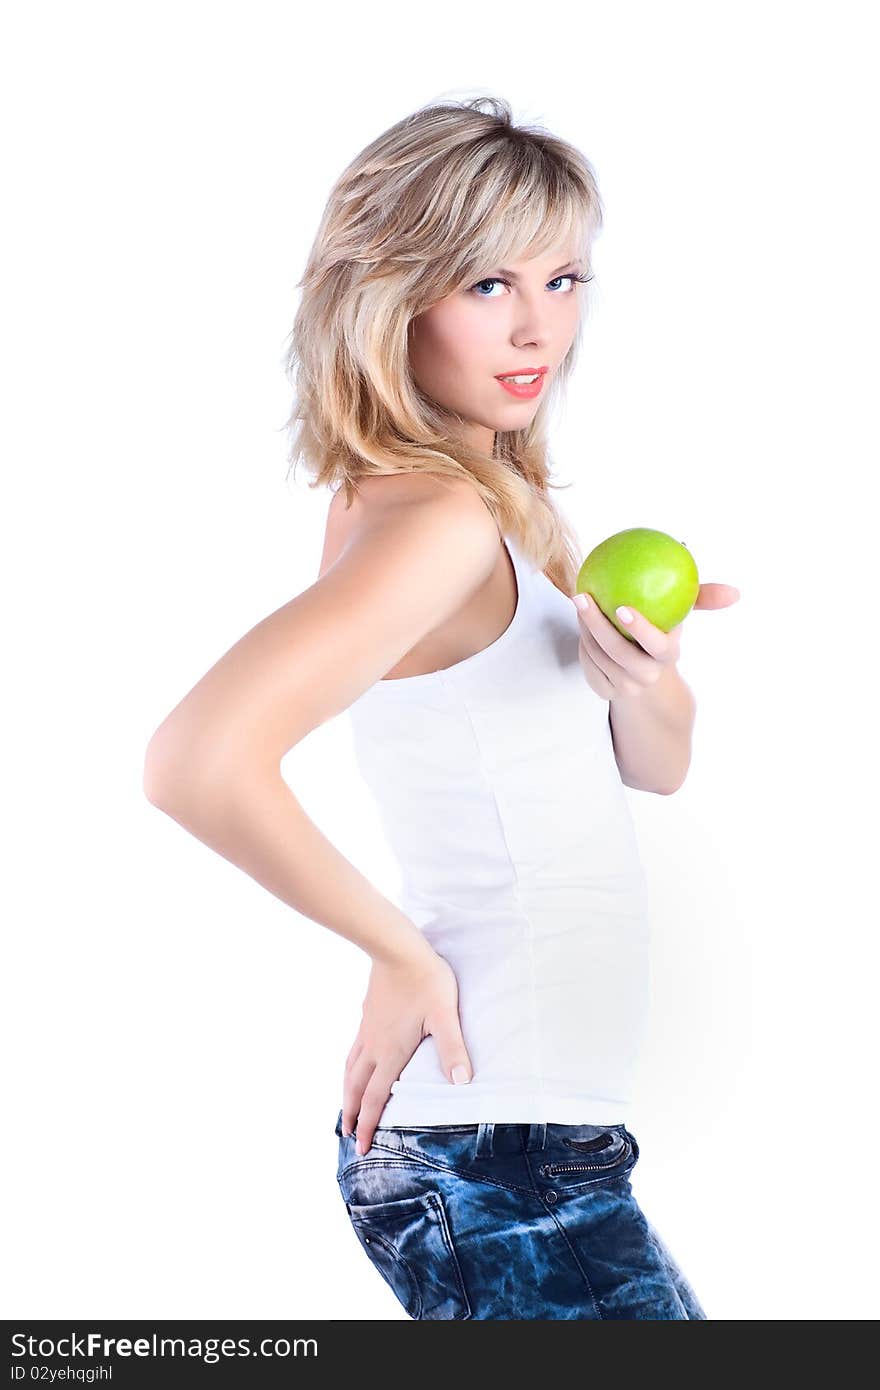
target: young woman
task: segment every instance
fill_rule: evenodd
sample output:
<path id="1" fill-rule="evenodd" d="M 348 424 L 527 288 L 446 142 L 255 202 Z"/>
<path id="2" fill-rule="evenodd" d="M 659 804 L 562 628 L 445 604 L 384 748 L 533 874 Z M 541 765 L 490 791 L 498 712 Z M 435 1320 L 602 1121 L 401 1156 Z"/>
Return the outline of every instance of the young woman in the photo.
<path id="1" fill-rule="evenodd" d="M 631 644 L 594 605 L 582 615 L 571 602 L 582 552 L 551 498 L 546 418 L 573 371 L 584 320 L 592 241 L 603 221 L 593 168 L 575 148 L 540 129 L 516 127 L 503 100 L 430 104 L 394 126 L 360 152 L 334 185 L 305 269 L 288 362 L 296 383 L 291 459 L 304 458 L 317 485 L 333 488 L 318 582 L 245 634 L 162 723 L 148 749 L 144 788 L 152 801 L 298 911 L 352 941 L 373 961 L 360 1026 L 347 1060 L 337 1121 L 339 1189 L 360 1244 L 413 1319 L 705 1319 L 694 1293 L 633 1197 L 629 1178 L 640 1150 L 625 1122 L 647 1004 L 648 960 L 645 883 L 622 784 L 666 794 L 686 775 L 694 702 L 674 667 L 679 641 L 635 614 Z M 318 725 L 348 709 L 358 758 L 403 871 L 403 902 L 389 903 L 326 839 L 304 813 L 279 773 L 282 756 Z"/>

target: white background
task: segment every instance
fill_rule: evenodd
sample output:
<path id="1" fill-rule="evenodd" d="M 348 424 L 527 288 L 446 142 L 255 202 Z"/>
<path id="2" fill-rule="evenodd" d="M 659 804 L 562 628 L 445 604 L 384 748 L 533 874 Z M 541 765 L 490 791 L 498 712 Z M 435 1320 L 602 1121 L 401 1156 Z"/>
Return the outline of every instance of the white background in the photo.
<path id="1" fill-rule="evenodd" d="M 595 166 L 606 210 L 585 352 L 553 444 L 561 501 L 587 549 L 627 525 L 655 526 L 687 541 L 704 579 L 737 585 L 739 604 L 686 619 L 680 667 L 698 699 L 693 762 L 683 790 L 668 798 L 628 791 L 652 893 L 654 990 L 649 1035 L 631 1126 L 642 1149 L 633 1191 L 687 1272 L 711 1320 L 874 1318 L 876 883 L 877 216 L 876 65 L 865 4 L 478 6 L 202 4 L 29 5 L 6 17 L 3 39 L 4 216 L 5 922 L 4 1317 L 405 1318 L 393 1295 L 359 1251 L 335 1183 L 342 1066 L 356 1032 L 370 962 L 356 947 L 290 909 L 151 805 L 141 789 L 144 748 L 159 721 L 242 633 L 316 579 L 328 496 L 286 475 L 284 426 L 291 395 L 281 367 L 302 267 L 332 182 L 363 144 L 429 99 L 492 94 L 580 147 Z M 288 783 L 325 834 L 389 896 L 397 880 L 339 718 L 310 736 L 284 760 Z"/>

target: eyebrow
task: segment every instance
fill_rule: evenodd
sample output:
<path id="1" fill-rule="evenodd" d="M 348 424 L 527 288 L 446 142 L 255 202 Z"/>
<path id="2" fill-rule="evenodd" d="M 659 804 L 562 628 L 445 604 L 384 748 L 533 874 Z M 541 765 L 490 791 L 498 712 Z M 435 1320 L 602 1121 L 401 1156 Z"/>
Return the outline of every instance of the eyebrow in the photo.
<path id="1" fill-rule="evenodd" d="M 581 264 L 580 259 L 576 257 L 570 260 L 552 272 L 549 278 L 551 279 L 560 274 L 561 272 Z M 514 271 L 500 267 L 500 274 L 513 280 L 518 280 L 519 276 Z"/>

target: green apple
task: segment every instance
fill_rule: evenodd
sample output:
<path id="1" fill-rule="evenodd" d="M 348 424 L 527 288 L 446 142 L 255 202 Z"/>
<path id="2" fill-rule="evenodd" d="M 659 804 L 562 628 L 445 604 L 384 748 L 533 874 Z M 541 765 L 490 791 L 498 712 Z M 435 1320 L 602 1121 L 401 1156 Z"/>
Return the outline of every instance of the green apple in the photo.
<path id="1" fill-rule="evenodd" d="M 577 577 L 576 592 L 590 594 L 609 621 L 632 642 L 637 641 L 617 617 L 616 608 L 620 605 L 631 606 L 664 632 L 668 632 L 683 620 L 693 607 L 700 587 L 696 564 L 686 545 L 660 530 L 636 527 L 613 534 L 595 547 L 584 560 Z"/>

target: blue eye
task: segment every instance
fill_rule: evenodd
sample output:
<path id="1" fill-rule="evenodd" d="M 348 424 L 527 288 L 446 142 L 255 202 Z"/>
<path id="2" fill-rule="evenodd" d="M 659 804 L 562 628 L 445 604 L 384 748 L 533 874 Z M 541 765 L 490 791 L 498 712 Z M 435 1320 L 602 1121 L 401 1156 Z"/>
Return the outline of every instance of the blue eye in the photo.
<path id="1" fill-rule="evenodd" d="M 585 275 L 570 273 L 565 275 L 553 278 L 548 284 L 558 284 L 565 279 L 577 283 L 587 283 L 593 279 L 593 275 Z M 509 286 L 509 281 L 500 277 L 489 277 L 478 282 L 471 288 L 471 292 L 478 291 L 481 286 L 501 284 Z M 497 297 L 487 294 L 478 294 L 478 297 Z"/>

